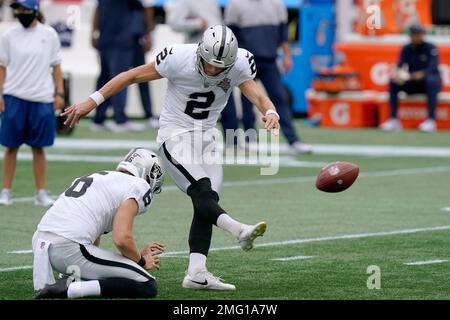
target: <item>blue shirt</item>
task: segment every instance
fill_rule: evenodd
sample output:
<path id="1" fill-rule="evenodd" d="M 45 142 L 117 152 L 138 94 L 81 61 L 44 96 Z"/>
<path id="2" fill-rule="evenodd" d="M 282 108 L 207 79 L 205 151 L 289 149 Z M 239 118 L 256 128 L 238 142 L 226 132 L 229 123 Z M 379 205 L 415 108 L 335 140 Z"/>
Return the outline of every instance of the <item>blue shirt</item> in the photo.
<path id="1" fill-rule="evenodd" d="M 116 48 L 131 48 L 134 44 L 135 38 L 143 33 L 138 30 L 137 24 L 139 23 L 136 18 L 136 10 L 143 10 L 141 3 L 137 0 L 98 0 L 99 18 L 99 26 L 100 36 L 98 40 L 99 49 Z M 143 29 L 144 21 L 144 17 L 142 13 L 142 18 L 141 23 Z M 138 21 L 140 19 L 138 15 Z"/>
<path id="2" fill-rule="evenodd" d="M 401 67 L 405 64 L 407 64 L 410 73 L 421 71 L 425 71 L 425 74 L 428 75 L 439 76 L 439 72 L 438 68 L 439 64 L 439 53 L 437 47 L 430 43 L 425 42 L 418 46 L 411 43 L 403 47 L 401 52 L 399 61 L 397 65 Z"/>

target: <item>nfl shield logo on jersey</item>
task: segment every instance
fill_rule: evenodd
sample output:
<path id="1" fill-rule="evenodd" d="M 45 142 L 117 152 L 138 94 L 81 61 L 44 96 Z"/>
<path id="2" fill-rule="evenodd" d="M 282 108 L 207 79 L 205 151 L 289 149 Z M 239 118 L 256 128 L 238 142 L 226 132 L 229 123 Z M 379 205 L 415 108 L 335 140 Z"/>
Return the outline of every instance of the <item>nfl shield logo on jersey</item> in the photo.
<path id="1" fill-rule="evenodd" d="M 225 93 L 229 90 L 231 86 L 230 84 L 231 80 L 228 78 L 224 78 L 219 84 L 218 82 L 218 86 L 223 89 Z"/>

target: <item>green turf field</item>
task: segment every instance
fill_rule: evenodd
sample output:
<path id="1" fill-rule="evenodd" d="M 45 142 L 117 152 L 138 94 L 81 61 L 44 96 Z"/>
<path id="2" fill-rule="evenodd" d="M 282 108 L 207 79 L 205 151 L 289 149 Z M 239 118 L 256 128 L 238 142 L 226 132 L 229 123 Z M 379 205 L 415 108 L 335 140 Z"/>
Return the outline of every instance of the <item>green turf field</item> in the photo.
<path id="1" fill-rule="evenodd" d="M 169 255 L 161 259 L 161 270 L 152 273 L 157 277 L 159 289 L 158 299 L 450 299 L 450 207 L 450 156 L 379 156 L 331 154 L 287 156 L 303 165 L 282 166 L 277 176 L 261 176 L 258 166 L 225 166 L 225 182 L 220 204 L 233 216 L 247 224 L 265 220 L 268 224 L 267 232 L 251 252 L 243 252 L 237 248 L 237 241 L 221 230 L 215 228 L 208 264 L 209 270 L 237 287 L 236 293 L 190 291 L 182 288 L 181 284 L 187 265 L 187 238 L 193 209 L 188 198 L 175 187 L 169 177 L 162 193 L 154 198 L 151 211 L 137 219 L 134 228 L 139 247 L 150 241 L 163 242 Z M 20 160 L 18 164 L 13 190 L 16 201 L 11 207 L 0 207 L 0 299 L 29 299 L 33 298 L 32 271 L 31 238 L 36 226 L 45 210 L 33 204 L 34 185 L 30 160 Z M 394 134 L 383 134 L 375 130 L 337 130 L 300 127 L 300 131 L 305 140 L 314 144 L 401 146 L 450 148 L 450 132 L 423 134 L 413 131 Z M 117 147 L 111 150 L 64 149 L 56 148 L 48 150 L 49 155 L 57 156 L 66 155 L 75 156 L 74 161 L 50 160 L 48 166 L 48 190 L 55 196 L 62 192 L 74 178 L 100 170 L 116 168 L 114 161 L 92 162 L 79 160 L 81 156 L 122 157 L 128 150 Z M 321 164 L 337 160 L 350 161 L 360 165 L 361 175 L 351 189 L 339 194 L 326 194 L 315 189 L 314 181 Z M 128 134 L 94 133 L 87 131 L 87 122 L 82 122 L 73 135 L 63 139 L 123 139 L 148 141 L 155 139 L 156 131 Z M 381 289 L 368 289 L 368 266 L 379 266 Z M 113 248 L 109 235 L 102 239 L 102 247 Z M 23 147 L 22 154 L 30 154 L 29 149 Z M 22 250 L 26 253 L 10 253 Z"/>

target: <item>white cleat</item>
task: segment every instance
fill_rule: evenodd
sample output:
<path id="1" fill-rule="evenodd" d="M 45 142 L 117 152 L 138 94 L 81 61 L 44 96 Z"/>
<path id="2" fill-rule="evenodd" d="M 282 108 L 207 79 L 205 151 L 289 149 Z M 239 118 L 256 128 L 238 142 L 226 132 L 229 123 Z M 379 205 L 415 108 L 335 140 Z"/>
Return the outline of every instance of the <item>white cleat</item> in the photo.
<path id="1" fill-rule="evenodd" d="M 47 192 L 45 190 L 41 190 L 36 194 L 35 201 L 35 205 L 43 206 L 47 207 L 52 206 L 55 200 L 49 196 Z"/>
<path id="2" fill-rule="evenodd" d="M 10 190 L 8 189 L 3 189 L 0 194 L 0 205 L 8 206 L 12 204 L 13 203 L 12 198 L 12 194 Z"/>
<path id="3" fill-rule="evenodd" d="M 266 222 L 261 222 L 259 223 L 254 225 L 250 225 L 244 226 L 239 236 L 239 242 L 242 249 L 242 250 L 247 251 L 251 250 L 253 247 L 253 243 L 256 238 L 263 235 L 267 228 L 267 226 Z"/>
<path id="4" fill-rule="evenodd" d="M 234 285 L 222 282 L 222 280 L 218 277 L 216 277 L 206 270 L 198 272 L 192 277 L 187 271 L 182 284 L 183 288 L 190 289 L 203 289 L 210 290 L 229 291 L 233 291 L 237 289 Z"/>
<path id="5" fill-rule="evenodd" d="M 147 126 L 150 128 L 155 128 L 153 129 L 159 128 L 159 119 L 157 118 L 152 117 L 147 120 Z"/>
<path id="6" fill-rule="evenodd" d="M 380 130 L 388 132 L 389 131 L 399 131 L 403 130 L 402 125 L 399 120 L 395 118 L 391 118 L 380 125 L 379 128 Z"/>
<path id="7" fill-rule="evenodd" d="M 140 132 L 145 130 L 145 125 L 139 123 L 135 123 L 130 121 L 120 124 L 118 124 L 112 121 L 107 121 L 105 124 L 106 128 L 115 133 L 130 132 Z"/>
<path id="8" fill-rule="evenodd" d="M 436 121 L 432 119 L 428 119 L 424 121 L 418 127 L 420 131 L 428 133 L 433 132 L 434 132 L 437 130 Z"/>
<path id="9" fill-rule="evenodd" d="M 94 132 L 105 131 L 107 130 L 107 126 L 106 128 L 105 124 L 100 124 L 92 122 L 91 122 L 89 126 L 89 130 Z"/>
<path id="10" fill-rule="evenodd" d="M 309 154 L 313 153 L 313 149 L 311 145 L 301 142 L 297 141 L 290 145 L 289 148 L 292 153 L 299 154 Z"/>

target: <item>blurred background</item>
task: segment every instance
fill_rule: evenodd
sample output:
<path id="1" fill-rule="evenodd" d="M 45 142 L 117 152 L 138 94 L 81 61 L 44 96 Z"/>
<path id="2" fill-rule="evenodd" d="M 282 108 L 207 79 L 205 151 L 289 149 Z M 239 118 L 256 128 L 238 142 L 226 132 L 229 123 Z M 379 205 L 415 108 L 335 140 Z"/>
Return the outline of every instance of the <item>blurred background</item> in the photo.
<path id="1" fill-rule="evenodd" d="M 283 76 L 286 95 L 295 117 L 308 117 L 308 123 L 313 126 L 357 128 L 377 126 L 389 117 L 388 94 L 388 84 L 393 67 L 398 59 L 401 47 L 409 41 L 408 26 L 418 22 L 426 28 L 426 39 L 440 49 L 440 70 L 443 87 L 439 97 L 437 117 L 438 128 L 450 129 L 450 2 L 445 0 L 284 0 L 288 13 L 289 38 L 293 56 L 293 68 Z M 63 58 L 62 67 L 68 83 L 71 103 L 83 100 L 94 90 L 100 71 L 99 55 L 91 44 L 93 16 L 97 4 L 97 0 L 41 0 L 41 8 L 47 23 L 57 28 L 63 45 Z M 167 45 L 184 42 L 183 34 L 174 31 L 166 23 L 166 12 L 172 1 L 154 0 L 154 28 L 152 34 L 153 46 L 146 54 L 147 62 L 151 61 L 159 51 Z M 400 100 L 399 116 L 405 127 L 416 127 L 426 116 L 426 100 L 424 95 L 416 95 Z M 166 80 L 150 83 L 153 112 L 158 115 L 163 102 Z M 139 118 L 143 116 L 137 87 L 129 89 L 126 112 L 129 116 Z M 16 22 L 9 7 L 10 0 L 4 0 L 0 13 L 0 34 Z M 380 8 L 379 16 L 369 10 L 374 4 Z M 220 0 L 219 4 L 223 13 L 228 1 Z M 241 115 L 241 106 L 237 98 L 237 116 Z M 381 25 L 377 26 L 378 19 Z"/>

